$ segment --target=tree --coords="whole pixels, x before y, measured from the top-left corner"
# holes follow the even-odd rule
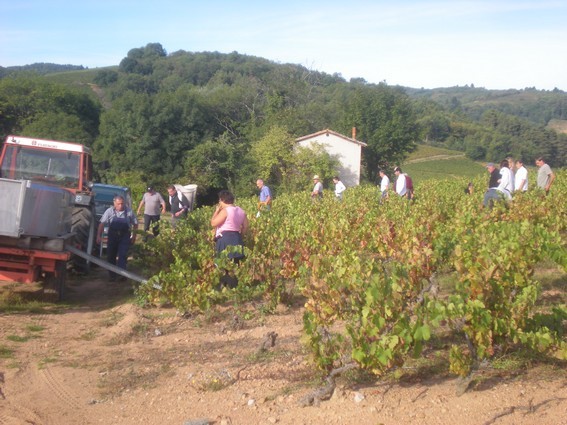
[[[254,163],[258,178],[268,181],[273,185],[281,185],[288,176],[294,164],[294,139],[288,132],[286,128],[278,126],[273,126],[264,137],[256,141],[251,144],[250,154],[251,158]]]
[[[337,172],[339,166],[339,161],[327,153],[323,146],[319,144],[314,144],[308,148],[297,145],[294,138],[285,127],[275,126],[269,129],[265,136],[251,144],[250,155],[256,178],[261,178],[270,184],[271,188],[278,188],[282,191],[288,191],[303,190],[314,174],[320,174],[328,183]]]
[[[382,83],[376,86],[356,86],[347,101],[346,111],[342,127],[343,132],[348,133],[351,127],[355,126],[359,132],[358,139],[366,142],[368,146],[363,151],[363,157],[365,164],[367,178],[373,178],[378,168],[394,163],[401,163],[408,153],[415,149],[418,133],[418,128],[409,98],[399,88],[392,88]]]
[[[222,133],[220,126],[213,122],[213,116],[202,93],[187,85],[179,88],[175,93],[162,92],[154,96],[129,92],[114,103],[112,107],[103,114],[101,122],[101,135],[97,144],[98,159],[110,162],[111,168],[119,168],[124,171],[133,170],[142,170],[149,175],[164,175],[171,179],[175,179],[185,175],[185,160],[187,153],[203,141]]]
[[[93,81],[100,86],[108,86],[118,81],[118,74],[116,71],[105,69],[103,69],[98,72],[95,76]]]
[[[47,112],[36,114],[31,122],[22,127],[21,134],[39,138],[53,139],[72,142],[89,146],[92,144],[92,136],[86,132],[79,117],[61,112]]]
[[[486,147],[479,141],[475,138],[469,136],[465,141],[465,147],[466,145],[465,152],[467,157],[473,160],[482,160],[486,159]]]
[[[236,145],[231,138],[229,133],[225,133],[215,140],[208,140],[198,145],[188,153],[185,163],[186,175],[191,182],[197,184],[202,188],[226,189],[235,190],[238,169],[244,166],[243,162],[239,161],[239,153]]]
[[[49,82],[41,77],[18,76],[0,79],[0,131],[3,137],[9,134],[16,134],[53,139],[67,137],[80,139],[84,144],[91,146],[98,133],[100,106],[92,97],[76,88]]]
[[[296,146],[294,150],[294,164],[293,173],[288,177],[284,183],[284,187],[290,191],[304,190],[306,186],[311,184],[313,175],[318,174],[325,186],[328,186],[334,176],[338,175],[338,171],[340,163],[338,159],[328,153],[323,145],[316,143],[312,143],[310,147]]]
[[[154,68],[154,63],[161,58],[166,57],[166,50],[158,43],[149,43],[143,48],[136,48],[132,49],[128,52],[127,57],[122,60],[119,67],[122,72],[131,73],[135,73],[144,75],[148,75],[152,73]]]

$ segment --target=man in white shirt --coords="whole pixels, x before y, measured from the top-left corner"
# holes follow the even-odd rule
[[[500,178],[498,187],[496,189],[502,193],[507,200],[511,200],[511,195],[514,189],[513,183],[514,185],[512,174],[510,169],[508,168],[509,166],[508,160],[505,159],[500,162]]]
[[[382,203],[384,199],[388,198],[388,192],[390,184],[390,180],[389,178],[384,171],[385,170],[379,170],[379,174],[381,178],[380,187],[381,194],[381,198],[380,202]]]
[[[528,190],[528,170],[524,166],[522,159],[518,159],[516,162],[515,185],[514,183],[515,191],[520,191],[524,192]]]
[[[399,196],[404,197],[407,195],[406,178],[402,171],[400,167],[395,167],[394,170],[395,175],[397,176],[395,188],[396,192]]]
[[[346,189],[345,185],[341,182],[338,176],[333,177],[333,181],[335,185],[335,193],[336,197],[338,200],[342,200],[343,193]]]

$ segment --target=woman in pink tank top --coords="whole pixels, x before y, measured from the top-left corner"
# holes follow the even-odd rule
[[[224,190],[219,193],[219,203],[211,219],[211,226],[215,228],[216,253],[217,257],[227,246],[244,246],[242,235],[247,232],[248,226],[248,220],[245,212],[239,207],[234,205],[234,196],[229,190]],[[238,260],[244,258],[243,250],[239,253],[230,253],[228,257]]]

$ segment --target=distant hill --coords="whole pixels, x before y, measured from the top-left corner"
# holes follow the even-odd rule
[[[432,89],[401,87],[411,98],[430,100],[440,105],[449,111],[462,113],[477,122],[487,110],[495,110],[527,120],[539,125],[548,125],[548,127],[561,133],[567,133],[567,127],[562,126],[560,122],[567,119],[567,92],[557,89],[549,91],[532,88],[500,90],[491,90],[480,87],[467,86],[441,87]],[[56,81],[69,84],[86,84],[93,83],[97,72],[104,70],[119,70],[118,66],[90,69],[80,65],[63,65],[51,63],[36,63],[29,65],[4,67],[0,67],[0,78],[19,72],[31,72],[52,77],[56,77]],[[285,64],[291,69],[295,65]],[[220,55],[216,52],[209,55]],[[262,58],[252,58],[257,61]],[[207,54],[204,52],[196,55]],[[176,56],[178,53],[169,56]]]
[[[423,89],[405,88],[406,93],[413,98],[431,100],[454,112],[463,113],[477,122],[487,110],[495,110],[524,119],[540,125],[547,125],[551,119],[567,120],[567,93],[557,88],[551,91],[538,90],[534,88],[499,90],[491,90],[470,86],[458,87]]]
[[[6,105],[22,113],[12,113],[13,120],[0,120],[6,134],[17,131],[54,133],[59,127],[71,134],[78,128],[96,149],[101,166],[101,178],[112,179],[122,171],[142,172],[150,180],[165,181],[188,175],[194,180],[215,181],[217,189],[229,185],[247,187],[250,172],[241,165],[246,163],[248,150],[277,126],[296,137],[330,127],[346,135],[354,125],[360,139],[372,147],[364,150],[365,177],[373,179],[376,166],[398,162],[420,181],[435,177],[472,179],[486,173],[483,164],[510,156],[522,158],[530,164],[538,155],[548,158],[552,167],[563,167],[567,162],[567,93],[557,89],[549,91],[532,89],[489,90],[472,86],[424,89],[368,83],[361,79],[346,80],[340,75],[314,71],[297,64],[282,64],[238,53],[167,51],[158,43],[151,43],[144,47],[134,48],[115,66],[88,69],[81,66],[45,64],[0,68],[0,89],[5,86]],[[29,93],[28,75],[36,96],[43,90],[45,99],[40,109],[30,111],[25,101]],[[59,86],[70,101],[51,103],[51,85]],[[23,74],[23,79],[1,79],[6,72]],[[221,165],[207,168],[211,157],[217,154]],[[421,146],[407,159],[412,149],[405,146],[410,142]],[[24,102],[12,95],[18,88]]]
[[[53,73],[57,73],[61,72],[83,70],[88,69],[83,66],[73,65],[62,65],[50,63],[35,63],[30,65],[17,66],[3,67],[0,66],[0,78],[4,77],[13,73],[25,71],[32,72],[36,73],[40,75],[45,75]]]

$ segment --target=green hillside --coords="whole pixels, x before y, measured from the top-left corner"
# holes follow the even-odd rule
[[[480,164],[464,157],[459,157],[451,159],[433,160],[409,164],[404,166],[403,170],[411,175],[415,180],[435,179],[458,178],[463,178],[472,179],[479,176],[485,171],[484,167]]]
[[[449,149],[436,147],[427,145],[418,145],[416,150],[409,155],[405,163],[410,163],[419,162],[425,160],[433,160],[434,158],[445,157],[456,157],[463,156],[463,152]]]
[[[131,49],[117,66],[91,69],[73,69],[66,66],[41,65],[37,71],[31,67],[25,71],[6,70],[11,77],[0,78],[0,101],[3,113],[0,122],[0,135],[17,134],[24,136],[73,141],[92,147],[97,181],[123,184],[132,181],[149,182],[164,187],[172,181],[191,181],[213,196],[223,187],[245,195],[256,193],[253,176],[262,176],[276,192],[301,190],[312,174],[332,175],[337,168],[333,159],[320,152],[307,153],[293,150],[293,139],[327,128],[348,135],[355,126],[358,139],[367,143],[362,153],[362,181],[375,181],[377,168],[400,164],[418,180],[483,176],[483,163],[508,157],[521,157],[531,165],[537,156],[544,156],[554,169],[567,163],[567,135],[552,131],[567,119],[567,94],[561,91],[545,92],[530,89],[498,92],[470,87],[433,90],[417,90],[380,83],[371,84],[359,79],[347,81],[339,74],[332,75],[291,64],[280,64],[261,58],[237,53],[166,51],[158,42]],[[422,145],[411,154],[416,143]]]
[[[414,180],[421,181],[428,179],[442,179],[451,178],[455,179],[460,178],[472,179],[481,175],[485,170],[483,164],[466,158],[462,152],[440,148],[424,145],[419,145],[417,150],[411,154],[406,162],[402,165],[403,171],[411,175]]]

